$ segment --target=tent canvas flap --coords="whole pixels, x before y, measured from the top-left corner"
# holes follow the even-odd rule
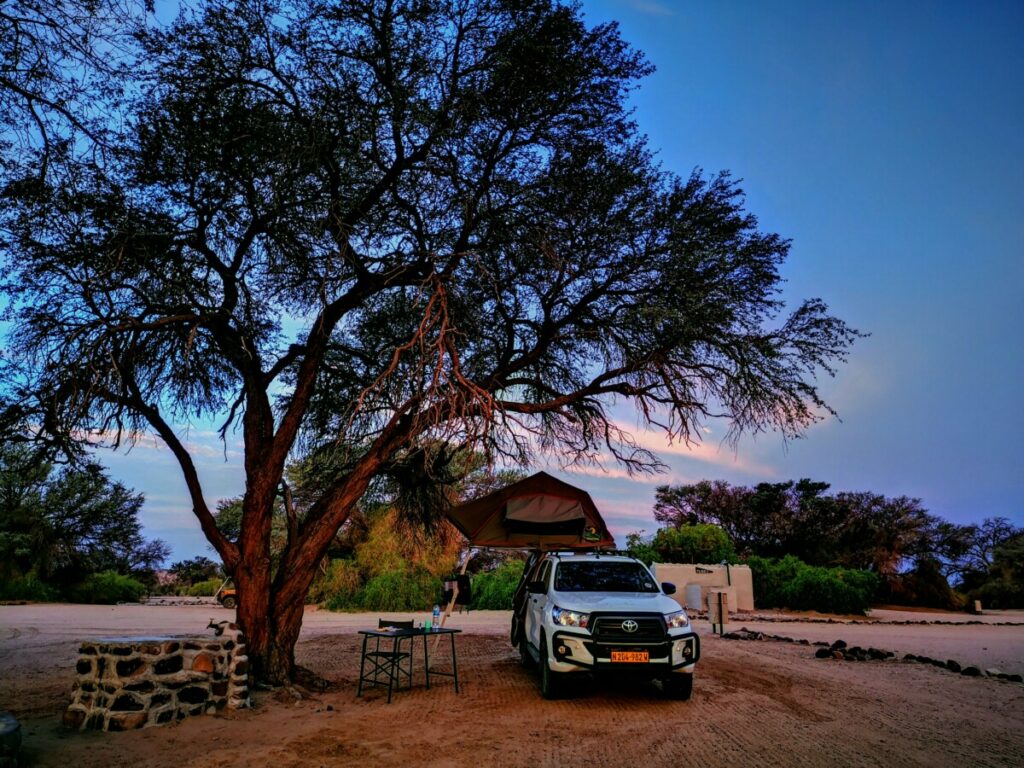
[[[575,499],[558,497],[547,495],[533,495],[509,499],[506,505],[505,515],[507,520],[540,523],[554,523],[585,519],[585,514],[579,501]]]
[[[615,543],[588,493],[541,471],[525,479],[449,510],[446,516],[469,539],[471,546],[505,548],[583,548],[612,547]]]

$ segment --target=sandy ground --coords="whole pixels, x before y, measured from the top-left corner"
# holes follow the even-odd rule
[[[461,692],[457,695],[448,679],[424,689],[421,672],[413,689],[396,694],[391,705],[374,689],[357,698],[359,628],[375,624],[377,616],[308,611],[297,653],[300,662],[333,682],[328,691],[298,702],[283,691],[259,691],[253,710],[187,720],[171,726],[117,734],[67,732],[59,724],[70,686],[79,640],[92,637],[192,633],[231,614],[214,606],[0,606],[0,709],[9,709],[22,721],[28,766],[105,767],[358,766],[429,763],[433,766],[539,766],[577,764],[596,766],[718,766],[755,763],[768,766],[1018,766],[1024,764],[1024,685],[988,678],[967,678],[932,667],[897,661],[855,663],[812,659],[814,647],[776,642],[733,642],[710,635],[707,622],[697,622],[704,646],[691,702],[664,700],[652,685],[589,681],[567,699],[551,702],[540,699],[535,672],[522,668],[506,638],[507,612],[477,612],[453,616],[448,624],[465,630],[458,641]],[[772,613],[734,620],[728,629],[747,628],[791,637],[869,645],[1024,673],[1024,612],[984,615],[984,624],[965,624],[974,617],[876,611],[871,622],[823,624]]]

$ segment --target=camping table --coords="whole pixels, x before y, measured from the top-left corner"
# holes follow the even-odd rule
[[[431,675],[452,677],[454,681],[455,691],[459,693],[455,636],[463,630],[451,628],[427,629],[420,627],[405,629],[375,629],[359,630],[359,634],[363,635],[357,696],[361,696],[363,686],[384,685],[384,681],[378,679],[376,673],[383,671],[387,678],[388,694],[388,703],[390,703],[392,690],[397,679],[398,656],[394,656],[384,661],[377,659],[371,659],[372,668],[366,671],[368,641],[372,638],[392,639],[392,652],[397,653],[400,640],[411,639],[410,653],[417,637],[423,637],[423,651],[426,685],[429,690]],[[449,635],[451,646],[452,672],[436,671],[431,672],[427,640],[431,637],[439,637],[443,635]]]

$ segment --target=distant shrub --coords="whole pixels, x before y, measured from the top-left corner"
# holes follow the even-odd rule
[[[34,572],[23,575],[18,575],[0,582],[0,600],[52,601],[58,599],[58,594],[55,589],[41,580]]]
[[[1020,582],[1005,576],[992,579],[968,594],[967,599],[972,600],[981,600],[983,607],[999,609],[1015,609],[1024,608],[1024,590]]]
[[[135,579],[119,574],[114,571],[104,571],[91,575],[70,590],[69,597],[73,602],[100,604],[112,604],[120,602],[138,602],[147,592],[145,585]]]
[[[626,535],[626,553],[642,562],[649,567],[660,558],[651,541],[645,539],[642,531],[635,531]]]
[[[223,579],[217,578],[198,582],[190,586],[187,591],[187,595],[192,597],[211,596],[215,595],[220,586],[223,582]]]
[[[650,545],[661,563],[717,563],[724,561],[735,562],[735,552],[733,544],[728,534],[720,527],[710,524],[693,524],[672,528],[662,528],[657,531]]]
[[[809,566],[792,555],[777,561],[752,556],[748,562],[752,572],[756,604],[761,607],[786,607],[798,610],[813,610],[826,613],[852,614],[863,613],[869,608],[880,583],[877,575],[867,571]]]
[[[414,611],[427,610],[438,601],[442,587],[440,579],[419,568],[412,568],[407,570],[397,570],[379,574],[370,579],[359,591],[355,597],[355,603],[361,610],[378,611]]]
[[[508,610],[512,608],[512,599],[516,588],[522,576],[525,564],[523,561],[507,561],[493,571],[481,573],[475,576],[472,582],[472,592],[473,598],[470,604],[470,609],[487,610]]]
[[[883,601],[901,605],[920,606],[951,610],[957,610],[964,606],[965,598],[950,588],[948,581],[941,571],[939,564],[932,560],[921,559],[913,571],[899,574],[882,584],[878,594]]]
[[[314,583],[307,598],[307,602],[324,604],[328,608],[332,610],[356,609],[356,598],[361,585],[361,576],[355,563],[350,560],[342,559],[331,560],[326,573],[319,577]]]

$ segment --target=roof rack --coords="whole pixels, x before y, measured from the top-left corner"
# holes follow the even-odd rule
[[[573,549],[558,549],[546,550],[541,554],[552,554],[560,556],[567,555],[591,555],[596,557],[605,556],[610,556],[633,557],[633,555],[627,551],[623,550],[596,548],[587,550]]]

